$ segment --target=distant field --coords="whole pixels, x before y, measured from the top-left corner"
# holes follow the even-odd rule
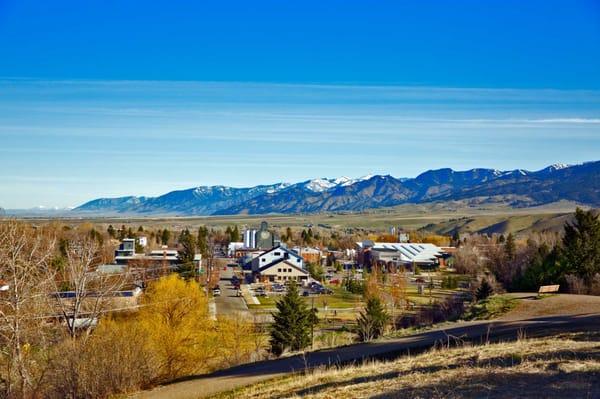
[[[540,207],[515,209],[501,204],[477,204],[472,206],[463,202],[449,202],[451,203],[416,205],[406,205],[363,212],[351,213],[336,213],[301,215],[263,215],[251,216],[245,215],[209,217],[115,217],[37,218],[23,218],[35,222],[58,220],[75,225],[86,222],[103,225],[142,225],[150,227],[167,227],[171,229],[196,228],[202,225],[217,228],[229,225],[250,226],[258,226],[264,219],[276,228],[314,226],[314,228],[328,229],[333,228],[337,229],[358,228],[373,230],[382,230],[395,225],[407,230],[415,230],[425,228],[432,233],[451,234],[456,230],[461,232],[512,233],[547,230],[556,231],[560,230],[577,205],[569,202],[555,203]]]

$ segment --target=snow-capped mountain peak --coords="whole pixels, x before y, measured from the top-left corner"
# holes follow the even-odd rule
[[[553,171],[569,168],[571,165],[566,164],[562,163],[556,163],[547,167],[546,170]]]
[[[353,181],[354,180],[350,178],[345,176],[343,176],[333,180],[333,183],[337,185],[343,185]]]
[[[311,191],[316,192],[323,192],[337,185],[334,181],[336,180],[322,178],[318,178],[309,181],[305,184],[305,188]]]
[[[346,187],[354,184],[361,181],[365,181],[370,179],[377,175],[371,174],[358,178],[350,178],[346,176],[335,178],[319,178],[310,180],[302,183],[303,187],[310,191],[317,192],[324,192],[332,189],[338,187]]]
[[[292,184],[288,183],[278,183],[269,188],[265,191],[268,194],[272,194],[282,190],[290,186]]]

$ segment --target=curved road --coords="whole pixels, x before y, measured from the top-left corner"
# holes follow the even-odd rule
[[[534,337],[551,335],[560,332],[570,332],[591,330],[600,328],[600,313],[580,314],[561,315],[509,321],[485,321],[461,323],[450,328],[438,329],[411,336],[378,342],[352,345],[344,347],[317,351],[285,358],[242,365],[206,375],[188,377],[153,390],[138,393],[133,397],[146,399],[161,398],[184,399],[205,397],[268,379],[319,366],[357,362],[369,359],[392,359],[406,354],[420,352],[438,345],[453,345],[463,342],[483,343],[504,340],[513,340],[520,336]]]

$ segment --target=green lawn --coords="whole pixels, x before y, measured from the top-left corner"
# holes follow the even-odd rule
[[[518,303],[518,299],[501,295],[494,295],[484,300],[480,301],[472,306],[463,317],[464,320],[485,320],[498,317],[512,310]]]
[[[362,306],[362,296],[349,293],[340,287],[330,286],[330,288],[335,292],[331,295],[312,295],[308,297],[301,297],[310,307],[314,302],[314,306],[320,310],[323,310],[326,305],[330,309],[349,309]],[[274,308],[277,300],[280,296],[272,296],[266,297],[257,297],[261,304],[257,305],[248,305],[249,309],[257,309],[264,310]],[[302,288],[299,292],[303,292]]]

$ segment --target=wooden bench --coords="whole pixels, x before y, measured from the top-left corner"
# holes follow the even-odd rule
[[[560,286],[561,285],[548,285],[544,286],[540,286],[538,291],[538,295],[556,293],[558,293]]]

